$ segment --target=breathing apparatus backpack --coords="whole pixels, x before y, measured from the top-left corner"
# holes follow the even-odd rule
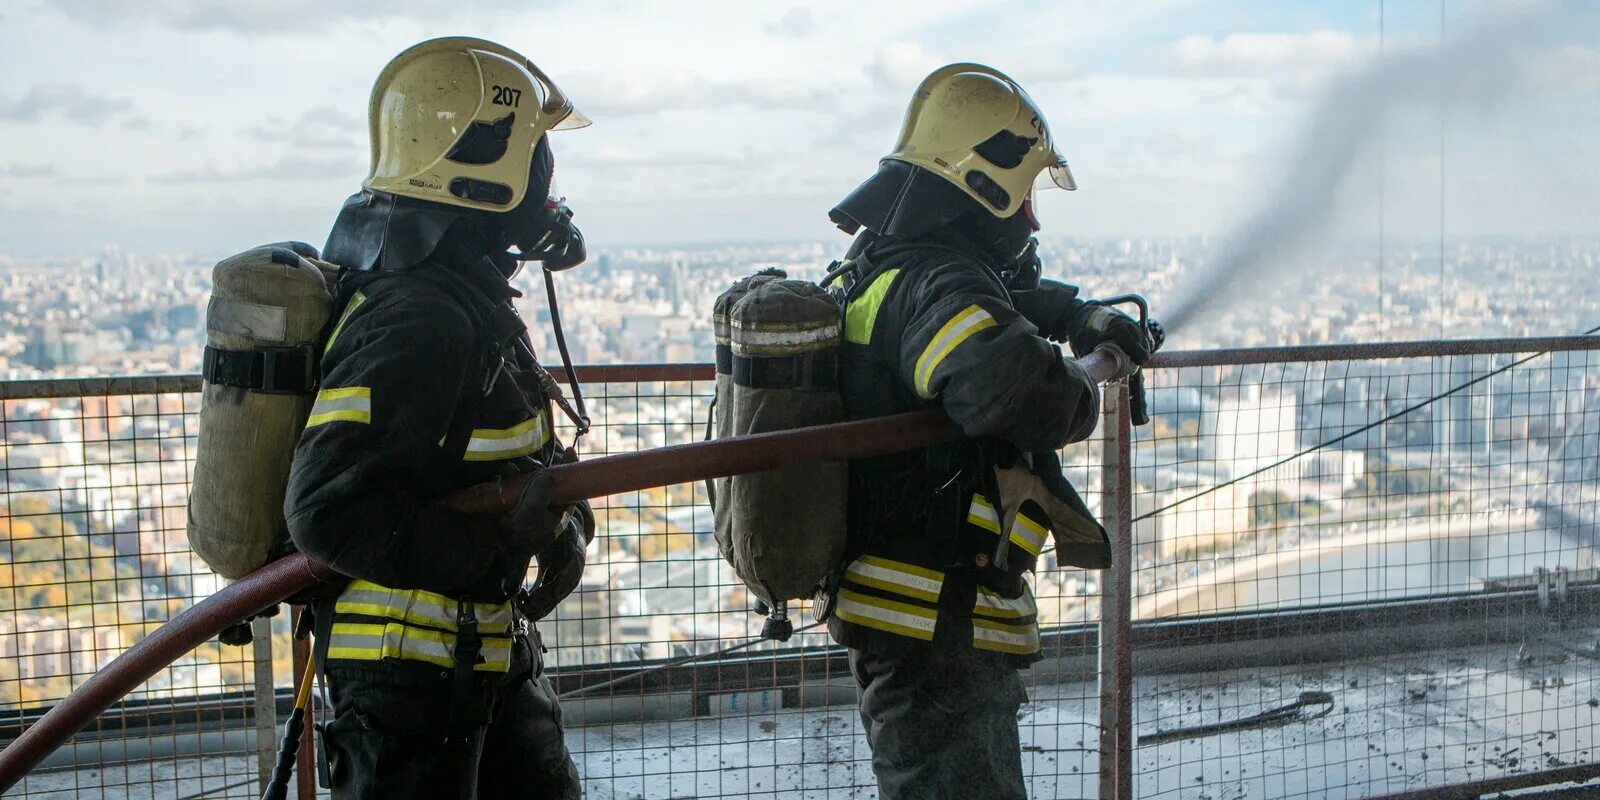
[[[286,242],[258,247],[224,259],[213,268],[213,292],[207,308],[200,425],[188,509],[187,532],[191,548],[214,572],[234,580],[266,564],[288,541],[283,505],[292,457],[314,399],[322,344],[335,305],[338,266],[319,260],[317,250],[301,242]]]
[[[789,278],[782,270],[768,269],[738,281],[715,300],[713,324],[716,340],[716,384],[711,425],[716,439],[840,422],[846,419],[838,386],[844,292],[826,288],[834,274],[820,284]],[[786,641],[793,632],[787,617],[787,600],[811,597],[843,560],[847,541],[848,464],[832,463],[782,468],[754,474],[715,479],[708,486],[714,513],[715,537],[722,555],[770,613],[762,637]]]

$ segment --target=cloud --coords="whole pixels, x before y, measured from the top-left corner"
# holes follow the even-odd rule
[[[790,10],[777,20],[764,26],[765,31],[770,34],[784,38],[805,38],[816,31],[817,26],[809,8],[802,6],[798,6]]]
[[[348,177],[360,173],[364,165],[355,160],[340,158],[308,158],[296,156],[289,156],[272,164],[253,169],[229,170],[212,165],[176,171],[167,174],[151,176],[150,181],[160,184],[185,184],[226,183],[255,180],[289,180],[293,181]]]
[[[1352,66],[1378,51],[1377,37],[1358,37],[1346,31],[1318,30],[1305,33],[1283,34],[1236,33],[1219,38],[1208,35],[1192,35],[1180,39],[1169,49],[1174,65],[1181,73],[1212,75],[1246,75],[1324,73]]]
[[[264,142],[286,144],[297,150],[309,149],[342,150],[358,149],[366,134],[366,125],[364,121],[333,106],[322,106],[305,111],[298,120],[290,121],[276,117],[251,127],[247,133]]]
[[[62,83],[43,83],[34,86],[18,100],[0,99],[0,121],[35,122],[53,112],[72,122],[89,125],[99,125],[131,109],[131,102],[124,99],[92,95],[76,84]]]
[[[0,177],[17,178],[40,178],[53,177],[58,174],[54,166],[48,165],[27,165],[14,163],[9,165],[0,165]]]
[[[649,79],[629,81],[610,75],[588,73],[573,76],[569,83],[579,88],[573,90],[572,97],[582,97],[579,107],[592,118],[660,113],[664,111],[680,111],[743,108],[787,110],[812,108],[834,99],[834,94],[812,83],[766,79],[750,79],[735,81],[716,80],[699,75],[681,73],[653,76]]]
[[[866,74],[878,87],[905,91],[912,89],[935,68],[945,63],[920,45],[906,42],[892,42],[877,48],[866,68]]]
[[[1587,92],[1600,91],[1600,51],[1574,45],[1567,45],[1546,56],[1541,62],[1533,67],[1535,73],[1546,85],[1556,88]]]
[[[121,127],[125,130],[133,131],[149,129],[151,125],[150,121],[147,117],[140,115],[128,119],[124,121]]]
[[[500,6],[487,0],[458,0],[444,4],[429,0],[279,0],[268,3],[221,3],[209,0],[50,0],[50,4],[74,21],[96,27],[143,23],[183,30],[221,30],[247,34],[264,32],[303,31],[332,21],[408,18],[430,20],[447,19],[452,13],[476,6],[485,10],[497,10]]]

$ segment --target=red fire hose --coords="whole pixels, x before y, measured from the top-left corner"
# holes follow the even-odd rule
[[[802,464],[849,460],[925,447],[959,437],[961,431],[939,410],[929,410],[873,419],[666,447],[552,467],[557,503]],[[111,662],[47,712],[0,753],[0,794],[11,788],[47,756],[106,709],[162,669],[234,623],[334,575],[330,569],[298,553],[265,566],[178,614]],[[523,487],[513,478],[464,490],[446,499],[448,505],[467,512],[498,513],[511,507]],[[1098,350],[1078,361],[1098,382],[1118,377],[1118,358]]]

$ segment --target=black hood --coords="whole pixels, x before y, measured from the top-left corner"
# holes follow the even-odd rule
[[[347,199],[336,219],[323,253],[325,260],[359,271],[410,269],[433,255],[451,229],[472,229],[469,237],[475,246],[481,240],[485,252],[502,254],[508,243],[537,239],[553,176],[553,155],[546,138],[540,137],[531,163],[528,188],[518,206],[500,214],[393,196],[387,193],[364,190]]]
[[[324,260],[358,271],[392,271],[409,269],[431,256],[451,226],[473,212],[437,204],[394,197],[386,193],[365,190],[349,197],[341,208],[323,251]]]
[[[882,159],[877,172],[846,197],[829,214],[830,219],[843,231],[864,237],[850,251],[855,254],[876,240],[931,241],[960,249],[977,257],[998,273],[1008,268],[1026,246],[1033,232],[1025,214],[1020,211],[1007,218],[998,218],[954,185],[927,170],[896,159]]]
[[[934,228],[948,223],[977,205],[970,197],[948,182],[922,169],[895,159],[882,159],[877,172],[854,190],[829,213],[830,220],[847,233],[855,234],[864,228],[878,235],[910,239],[918,238]]]

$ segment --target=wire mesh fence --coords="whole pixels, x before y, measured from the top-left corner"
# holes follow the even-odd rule
[[[1597,682],[1593,604],[1581,590],[1595,578],[1595,479],[1600,354],[1582,351],[1214,365],[1155,370],[1150,376],[1153,424],[1135,439],[1134,619],[1147,625],[1191,621],[1159,641],[1169,653],[1203,643],[1212,651],[1183,674],[1155,674],[1141,666],[1137,695],[1139,797],[1254,797],[1361,797],[1469,782],[1593,761]],[[1228,637],[1255,640],[1248,652],[1227,651]]]
[[[1132,448],[1132,553],[1134,792],[1139,798],[1354,797],[1446,785],[1590,762],[1596,700],[1593,536],[1600,465],[1597,352],[1576,351],[1531,358],[1510,354],[1238,364],[1200,354],[1149,371],[1153,424],[1135,430]],[[791,612],[800,631],[784,644],[757,640],[764,620],[717,550],[704,486],[680,485],[595,500],[600,530],[582,586],[539,628],[564,706],[567,736],[590,798],[871,797],[876,794],[847,661],[799,603]],[[3,387],[4,592],[0,599],[0,719],[11,736],[139,637],[220,585],[185,544],[184,511],[199,407],[196,379]],[[285,614],[272,624],[271,653],[209,643],[159,675],[81,735],[7,797],[248,797],[258,793],[259,724],[255,666],[260,660],[280,688],[291,682]],[[1099,623],[1103,574],[1059,568],[1047,552],[1035,580],[1047,659],[1026,675],[1030,698],[1020,717],[1030,797],[1100,796]],[[589,457],[700,440],[712,391],[708,366],[595,368],[583,374],[595,427],[581,447]],[[1099,512],[1106,482],[1098,437],[1063,454],[1067,475]]]
[[[100,382],[62,385],[69,392],[5,391],[0,402],[0,513],[3,589],[0,593],[0,723],[9,738],[127,648],[183,609],[214,592],[222,583],[188,549],[184,526],[198,408],[197,381],[152,381],[117,390]],[[94,768],[28,777],[8,797],[176,797],[203,791],[209,797],[253,797],[240,780],[255,773],[254,687],[257,660],[286,671],[288,648],[278,648],[283,663],[273,664],[269,635],[258,650],[208,643],[166,669],[95,722],[45,765],[89,764]]]

